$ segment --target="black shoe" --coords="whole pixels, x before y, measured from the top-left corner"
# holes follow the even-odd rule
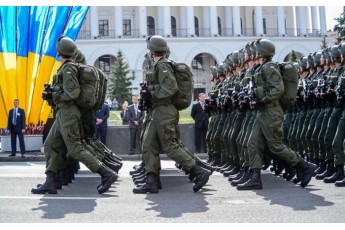
[[[156,174],[150,173],[146,175],[146,180],[145,184],[139,186],[133,189],[133,193],[136,194],[156,193],[159,193],[158,182],[157,178],[158,179]]]
[[[9,157],[13,157],[17,155],[14,154],[10,154]]]

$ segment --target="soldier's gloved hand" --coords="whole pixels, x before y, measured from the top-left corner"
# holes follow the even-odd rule
[[[46,101],[52,100],[52,92],[48,92],[44,91],[42,93],[42,99],[44,100],[48,100]]]

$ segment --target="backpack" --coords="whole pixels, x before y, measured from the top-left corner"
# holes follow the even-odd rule
[[[81,91],[76,101],[77,106],[82,110],[93,110],[95,111],[100,109],[104,103],[107,86],[107,78],[105,74],[99,69],[91,65],[82,64],[78,63],[78,64],[74,63],[77,65],[79,74],[78,77],[79,82]]]
[[[298,82],[299,76],[296,67],[292,64],[284,62],[280,63],[277,63],[280,69],[284,84],[284,92],[280,99],[280,103],[283,109],[285,110],[289,109],[295,104],[298,87]]]
[[[171,61],[172,66],[174,71],[174,75],[176,79],[178,88],[179,89],[177,93],[173,96],[172,102],[178,111],[185,109],[189,107],[192,101],[193,96],[194,86],[193,74],[190,67],[186,64],[181,62],[177,62]]]

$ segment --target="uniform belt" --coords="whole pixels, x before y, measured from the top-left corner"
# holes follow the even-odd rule
[[[64,107],[68,106],[67,107],[70,105],[75,104],[74,101],[70,101],[68,102],[61,102],[56,105],[57,110],[58,109]]]

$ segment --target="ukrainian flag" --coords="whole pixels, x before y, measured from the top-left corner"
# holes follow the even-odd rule
[[[1,40],[0,53],[0,112],[2,115],[0,121],[0,127],[6,127],[8,112],[13,106],[13,100],[17,97],[20,101],[20,107],[24,108],[27,116],[27,123],[37,124],[46,122],[51,108],[42,100],[41,95],[44,88],[44,83],[52,83],[52,77],[60,66],[61,62],[57,56],[55,48],[57,39],[62,35],[68,36],[74,40],[76,39],[89,7],[85,6],[15,6],[0,6],[0,36]]]

